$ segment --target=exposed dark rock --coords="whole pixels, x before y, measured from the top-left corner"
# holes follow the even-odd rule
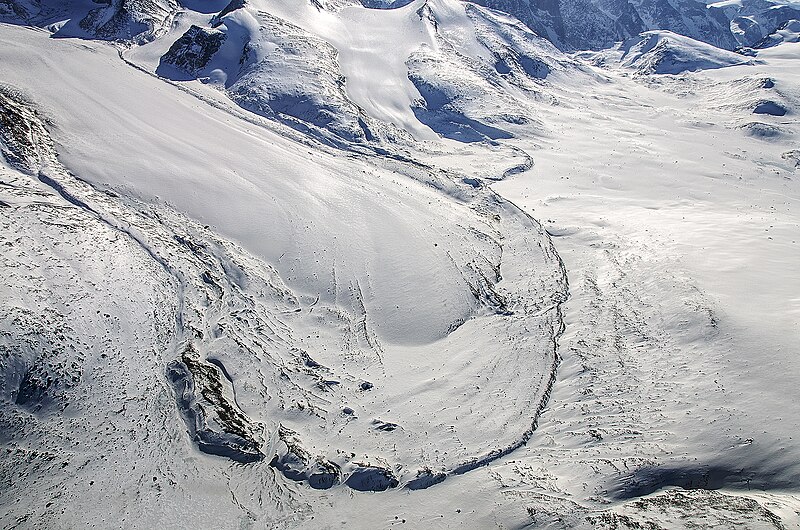
[[[247,4],[246,0],[231,0],[229,4],[214,17],[211,22],[212,27],[217,27],[221,22],[222,17],[232,12],[242,8]]]
[[[447,478],[447,474],[440,472],[435,472],[427,467],[417,472],[417,476],[405,485],[406,489],[414,490],[425,489],[442,482]]]
[[[211,59],[225,41],[225,34],[219,30],[202,28],[193,24],[170,48],[166,54],[161,58],[160,69],[166,64],[192,76],[198,75],[209,63]]]
[[[341,471],[338,465],[319,456],[315,458],[303,447],[297,433],[281,425],[278,432],[279,441],[276,454],[270,464],[284,475],[288,479],[299,482],[306,481],[311,488],[318,489],[328,489],[340,483],[341,479]]]
[[[186,424],[190,436],[195,442],[200,450],[206,453],[226,457],[241,463],[252,463],[265,458],[260,451],[260,444],[255,440],[249,420],[223,393],[223,387],[219,369],[212,364],[202,362],[191,347],[187,347],[180,360],[173,361],[167,367],[166,375],[174,390],[178,408]],[[209,415],[213,416],[213,422],[220,427],[216,429],[209,424]]]
[[[398,427],[398,425],[394,423],[381,421],[382,420],[373,420],[373,425],[375,425],[375,429],[380,431],[387,432],[395,431]]]
[[[388,489],[397,487],[399,483],[390,470],[379,467],[367,465],[362,465],[354,470],[344,484],[357,491],[384,491]]]

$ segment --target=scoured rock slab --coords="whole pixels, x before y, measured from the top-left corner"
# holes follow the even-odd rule
[[[178,408],[186,424],[189,434],[200,450],[206,453],[226,457],[241,463],[251,463],[263,460],[260,444],[255,438],[249,420],[224,394],[221,376],[217,367],[201,361],[190,345],[183,354],[181,360],[175,360],[167,366],[167,377],[174,390]]]

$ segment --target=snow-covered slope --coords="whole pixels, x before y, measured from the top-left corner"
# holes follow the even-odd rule
[[[102,2],[58,0],[3,0],[0,4],[0,21],[27,24],[46,27],[56,35],[66,37],[97,38],[101,39],[146,42],[160,36],[167,31],[179,7],[175,0],[112,0],[108,2]]]
[[[466,141],[509,136],[508,125],[530,122],[533,112],[526,101],[551,71],[578,68],[549,43],[512,18],[468,4],[434,0],[414,2],[394,10],[373,10],[350,6],[334,11],[319,8],[309,2],[266,4],[233,2],[208,21],[208,26],[191,25],[160,58],[156,73],[177,80],[196,78],[221,87],[243,108],[284,121],[294,128],[334,143],[405,143],[414,139],[431,140],[440,135]],[[152,70],[152,56],[164,46],[156,43],[127,55],[132,61]],[[485,101],[497,102],[495,108],[482,107]],[[371,28],[369,32],[358,31],[362,26]]]
[[[751,63],[753,61],[747,57],[731,52],[685,37],[670,32],[656,31],[644,33],[636,38],[630,39],[620,45],[618,49],[620,54],[619,61],[622,66],[632,69],[641,74],[679,74],[683,72],[715,69]]]
[[[95,5],[13,16],[14,25],[0,24],[0,249],[0,479],[0,521],[3,527],[392,527],[666,527],[697,526],[793,527],[799,525],[798,364],[798,168],[795,116],[800,105],[796,44],[786,42],[747,57],[666,31],[649,32],[608,51],[568,55],[508,14],[457,0],[415,0],[365,8],[356,1],[256,1],[134,5],[150,19],[112,37],[94,29],[73,40],[20,26],[42,26],[66,37]],[[104,17],[135,8],[124,3],[99,7]]]
[[[57,193],[52,200],[129,245],[162,272],[152,281],[173,286],[167,303],[143,309],[162,330],[148,356],[159,375],[143,376],[163,392],[176,391],[178,406],[163,409],[174,431],[186,421],[190,436],[202,451],[249,462],[281,456],[272,464],[289,478],[328,486],[344,483],[355,489],[384,489],[401,481],[423,486],[456,470],[504,453],[527,439],[552,378],[555,362],[554,338],[560,327],[559,305],[567,295],[563,271],[546,235],[533,220],[488,190],[461,181],[458,176],[385,158],[352,160],[322,151],[309,156],[307,148],[218,110],[196,113],[197,99],[120,62],[113,50],[97,44],[87,61],[85,45],[49,40],[43,34],[9,29],[2,62],[17,66],[8,82],[28,88],[31,99],[53,113],[56,130],[81,131],[60,137],[60,160],[49,151],[50,141],[31,104],[7,99],[8,138],[32,128],[41,132],[30,148],[7,142],[10,163]],[[36,348],[4,368],[11,390],[33,367],[50,362],[48,349]],[[60,415],[30,416],[12,406],[5,421],[31,423],[31,431],[56,430]],[[27,295],[35,277],[22,275],[6,298],[11,307],[32,307]],[[105,72],[103,78],[78,98],[62,89],[80,82],[84,71]],[[139,425],[153,452],[168,441],[154,431],[163,420]],[[10,169],[10,191],[23,194],[36,180]],[[495,394],[494,404],[477,411],[469,398],[481,389]],[[11,352],[28,326],[21,322],[8,329]],[[88,378],[92,367],[76,360],[72,367],[78,379]],[[43,160],[31,166],[13,160],[42,151]],[[30,445],[22,430],[14,429],[7,443]],[[63,338],[76,351],[87,331]],[[25,214],[25,203],[8,196],[3,202]],[[62,163],[99,188],[90,187],[65,172]],[[45,72],[56,82],[41,87],[33,81]],[[45,437],[34,445],[44,451],[58,444]],[[115,104],[102,108],[91,104],[102,96]],[[92,431],[76,409],[74,423]],[[80,399],[65,387],[64,401]],[[124,329],[110,339],[124,344]],[[63,316],[73,326],[80,313]],[[41,70],[21,67],[29,63],[41,64]],[[108,287],[122,290],[125,279]],[[81,264],[86,257],[64,258]],[[114,159],[104,155],[120,147]]]

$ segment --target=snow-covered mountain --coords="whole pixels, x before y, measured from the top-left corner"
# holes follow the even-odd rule
[[[582,52],[580,55],[591,60],[596,64],[603,64],[607,65],[617,63],[640,74],[678,74],[688,71],[698,71],[722,68],[738,65],[752,64],[753,58],[712,46],[708,44],[666,31],[649,31],[623,42],[612,48],[599,52]]]
[[[112,40],[118,39],[145,42],[161,35],[168,29],[180,5],[174,0],[112,0],[108,2],[57,0],[3,0],[0,4],[0,20],[46,27],[56,35],[85,37]]]
[[[618,41],[628,39],[648,30],[667,30],[726,49],[733,49],[737,43],[730,31],[729,20],[723,11],[715,7],[707,7],[705,3],[693,0],[549,0],[545,2],[498,0],[481,0],[480,4],[513,14],[539,34],[545,36],[561,48],[571,50],[600,49],[607,47]]]
[[[332,12],[309,2],[269,13],[267,4],[237,2],[226,7],[202,26],[192,24],[160,58],[156,73],[175,80],[199,79],[223,89],[240,106],[255,113],[280,120],[294,128],[330,142],[395,145],[431,137],[431,132],[466,141],[511,137],[506,129],[535,120],[528,101],[551,72],[572,70],[580,75],[580,68],[548,42],[514,19],[469,4],[457,12],[449,2],[420,2],[393,10],[372,11],[352,7]],[[365,46],[352,48],[343,38],[351,39],[358,25],[369,24],[372,33],[363,37]],[[380,67],[383,76],[363,78],[361,72],[373,72]],[[404,49],[397,50],[397,42],[405,37]],[[399,80],[396,86],[385,79]]]
[[[787,42],[791,43],[800,41],[800,20],[796,19],[786,21],[782,24],[773,32],[765,37],[756,44],[755,47],[760,48],[766,48],[775,46]]]
[[[734,36],[740,44],[744,46],[759,47],[761,40],[777,30],[789,21],[800,18],[800,4],[766,0],[757,0],[744,2],[736,1],[725,1],[713,4],[712,7],[722,9],[731,21],[730,26]]]
[[[666,30],[722,48],[731,50],[739,46],[753,46],[788,20],[797,19],[800,6],[772,0],[735,0],[716,3],[707,6],[705,2],[694,0],[552,0],[538,2],[527,0],[481,0],[477,3],[514,15],[539,34],[548,38],[560,48],[570,50],[602,49],[650,30]]]
[[[726,0],[708,5],[700,0],[550,0],[539,2],[528,0],[481,0],[476,3],[516,17],[539,35],[548,39],[559,48],[569,50],[602,49],[646,31],[665,30],[730,50],[740,46],[751,47],[789,21],[800,18],[800,5],[779,0]],[[58,35],[145,42],[162,35],[170,26],[176,13],[183,9],[177,0],[116,0],[105,2],[58,0],[1,0],[0,5],[0,20],[48,27]],[[357,6],[381,9],[395,9],[411,4],[410,0],[311,0],[300,5],[311,5],[319,11],[336,11]],[[239,9],[270,11],[245,0],[233,0],[229,3],[212,2],[187,6],[203,13],[219,12],[212,25],[225,24],[222,19],[227,17],[230,24],[236,17],[226,16]]]
[[[592,1],[524,2],[285,0],[79,2],[0,0],[0,394],[0,523],[4,528],[155,527],[272,528],[392,527],[679,528],[686,526],[780,528],[800,525],[800,413],[797,408],[800,277],[797,273],[800,70],[792,4]]]

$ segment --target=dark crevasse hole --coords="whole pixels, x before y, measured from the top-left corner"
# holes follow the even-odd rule
[[[507,65],[505,61],[501,60],[498,60],[495,64],[495,70],[502,75],[505,75],[510,73],[511,72],[511,68]]]
[[[772,101],[762,101],[757,104],[753,111],[754,114],[763,114],[775,116],[783,116],[787,114],[787,109],[780,105]]]

